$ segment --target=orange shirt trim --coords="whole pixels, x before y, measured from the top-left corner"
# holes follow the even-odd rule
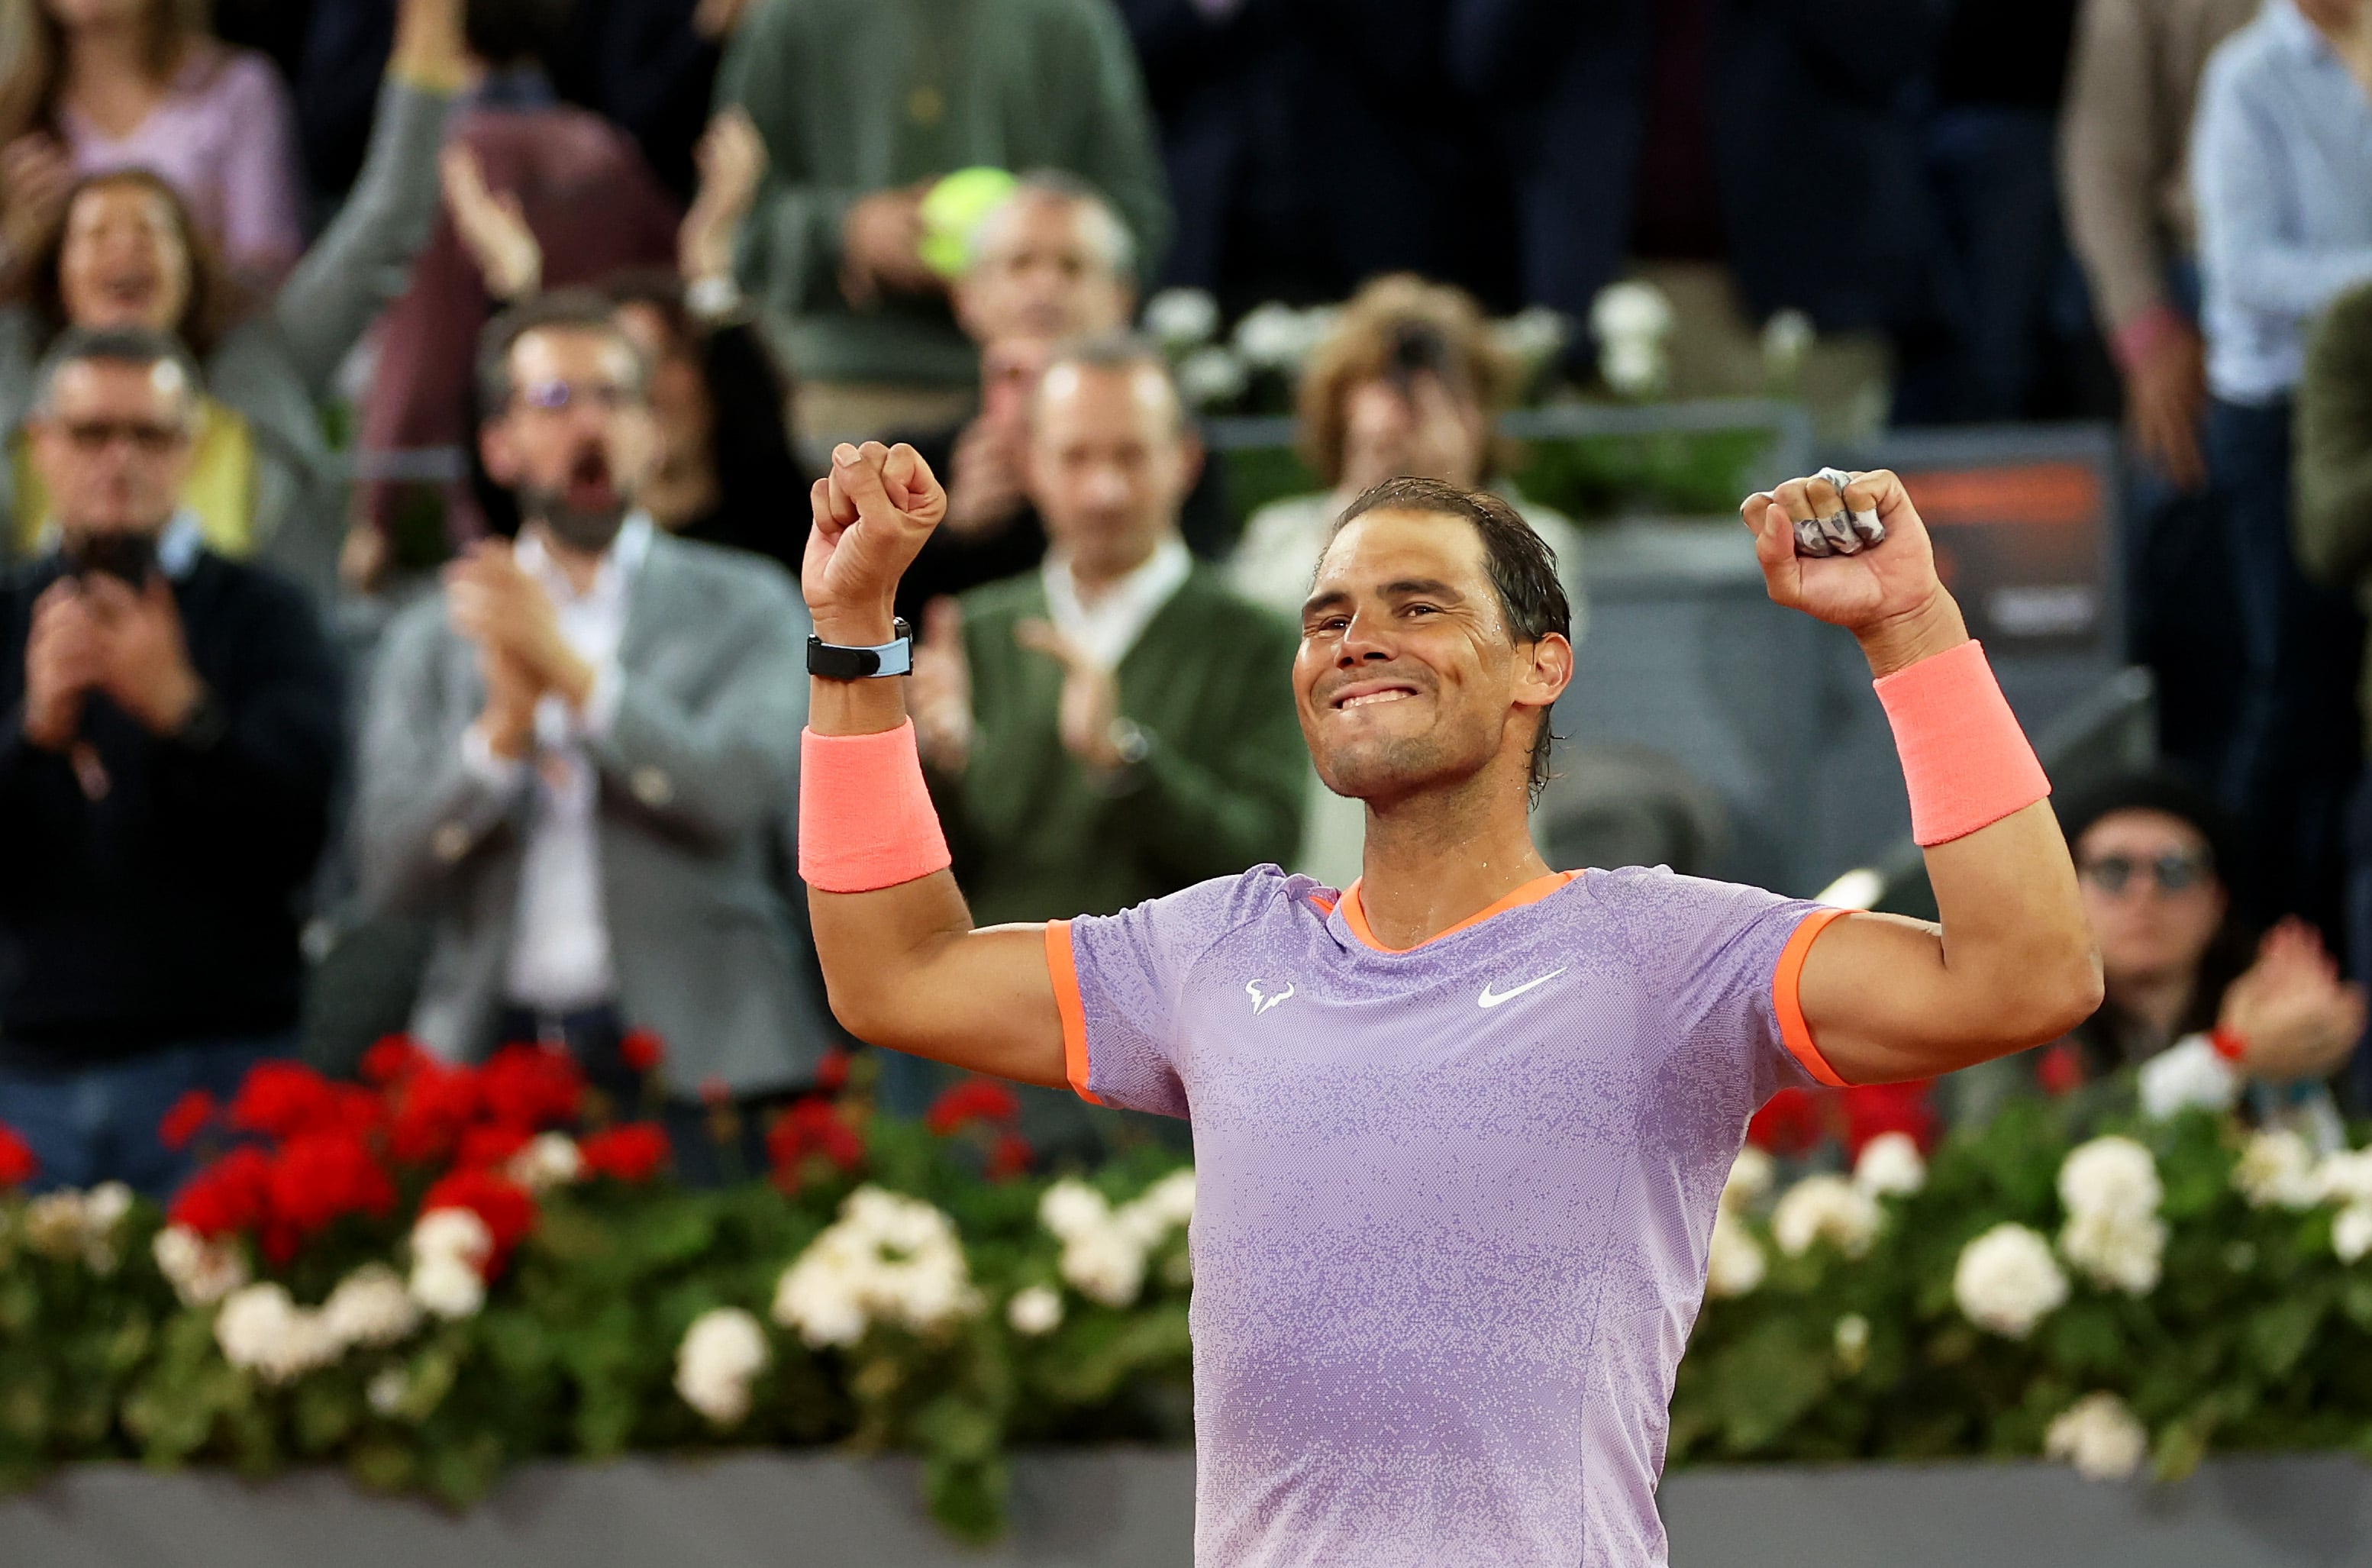
[[[1819,1083],[1833,1087],[1850,1086],[1820,1052],[1801,1006],[1800,983],[1802,967],[1815,939],[1831,923],[1849,912],[1838,909],[1819,909],[1805,917],[1797,925],[1777,959],[1773,981],[1774,1008],[1779,1021],[1783,1045]]]
[[[1524,885],[1482,911],[1425,940],[1436,941],[1480,923],[1504,912],[1544,899],[1583,876],[1579,871],[1552,873]],[[1361,878],[1344,890],[1339,906],[1349,929],[1363,944],[1378,952],[1392,953],[1415,950],[1390,948],[1376,938],[1367,923],[1359,892]]]
[[[1084,1005],[1077,979],[1069,921],[1052,921],[1045,926],[1046,955],[1063,1033],[1066,1079],[1076,1094],[1091,1103],[1102,1103],[1089,1089],[1089,1063]]]

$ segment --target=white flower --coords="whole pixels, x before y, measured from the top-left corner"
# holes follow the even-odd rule
[[[228,1295],[219,1309],[214,1327],[216,1342],[227,1362],[255,1373],[267,1383],[278,1384],[334,1361],[342,1349],[319,1311],[296,1306],[285,1289],[274,1282],[247,1285]]]
[[[1866,1318],[1857,1313],[1848,1313],[1837,1318],[1832,1330],[1833,1350],[1839,1365],[1849,1376],[1858,1373],[1866,1364],[1872,1329]]]
[[[2353,1202],[2334,1217],[2331,1237],[2334,1253],[2342,1263],[2352,1265],[2372,1251],[2372,1205]]]
[[[171,1285],[184,1307],[196,1307],[214,1304],[247,1283],[250,1277],[244,1251],[236,1240],[228,1237],[208,1240],[188,1226],[171,1224],[157,1233],[152,1243],[152,1254],[160,1272]]]
[[[1492,335],[1498,348],[1529,368],[1536,368],[1562,351],[1571,338],[1572,326],[1564,315],[1552,307],[1536,305],[1493,325]]]
[[[2276,1206],[2292,1210],[2310,1209],[2321,1200],[2324,1191],[2312,1148],[2296,1131],[2285,1128],[2254,1132],[2245,1145],[2232,1174],[2232,1184],[2252,1207]]]
[[[1757,1146],[1750,1144],[1741,1148],[1726,1180],[1719,1201],[1719,1208],[1726,1213],[1742,1213],[1769,1191],[1775,1180],[1776,1161],[1768,1152]]]
[[[710,1308],[692,1323],[679,1348],[674,1386],[685,1401],[717,1426],[738,1424],[750,1411],[751,1398],[750,1381],[771,1363],[771,1349],[758,1318],[741,1307]]]
[[[1232,338],[1234,348],[1247,365],[1256,369],[1286,370],[1293,367],[1307,351],[1310,342],[1302,313],[1285,305],[1273,301],[1258,306],[1239,319]]]
[[[35,1198],[27,1206],[21,1219],[27,1242],[34,1250],[61,1260],[81,1260],[93,1272],[112,1273],[120,1261],[114,1230],[133,1207],[132,1190],[122,1181],[105,1181],[85,1191],[62,1190]]]
[[[2153,1121],[2169,1120],[2186,1109],[2201,1108],[2218,1112],[2229,1111],[2238,1102],[2243,1085],[2242,1075],[2215,1050],[2207,1036],[2193,1033],[2142,1064],[2138,1072],[2138,1089],[2144,1114]]]
[[[1848,1258],[1860,1258],[1867,1252],[1882,1225],[1883,1214],[1872,1197],[1841,1176],[1822,1172],[1803,1178],[1781,1197],[1772,1214],[1773,1239],[1788,1256],[1800,1256],[1817,1241],[1825,1240]]]
[[[1099,1191],[1075,1179],[1065,1178],[1052,1184],[1041,1198],[1039,1209],[1040,1223],[1058,1238],[1068,1239],[1103,1227],[1110,1222],[1110,1205]]]
[[[1915,1194],[1924,1187],[1927,1167],[1914,1138],[1901,1131],[1880,1133],[1865,1144],[1855,1165],[1853,1184],[1866,1193],[1875,1196]]]
[[[852,1194],[843,1204],[842,1217],[817,1237],[780,1278],[771,1313],[777,1324],[796,1330],[811,1348],[855,1343],[872,1321],[888,1321],[919,1331],[931,1331],[982,1309],[979,1293],[972,1287],[961,1244],[948,1217],[926,1202],[868,1186]]]
[[[2111,1135],[2096,1138],[2069,1152],[2061,1167],[2056,1183],[2063,1202],[2070,1216],[2113,1215],[2144,1220],[2156,1214],[2164,1192],[2151,1155],[2145,1147],[2126,1136]]]
[[[2071,1214],[2059,1235],[2059,1250],[2096,1285],[2138,1296],[2148,1295],[2159,1282],[2167,1226],[2155,1216],[2111,1210]]]
[[[1243,395],[1250,383],[1250,373],[1239,356],[1228,348],[1215,345],[1195,350],[1178,364],[1175,373],[1180,394],[1190,407],[1203,409],[1231,403]]]
[[[475,1261],[459,1251],[435,1251],[416,1258],[406,1286],[412,1298],[428,1311],[448,1322],[475,1316],[484,1306],[485,1283]]]
[[[415,1264],[433,1259],[454,1259],[477,1267],[493,1254],[493,1237],[483,1220],[473,1211],[466,1208],[449,1207],[434,1209],[419,1216],[411,1235],[411,1249]]]
[[[1016,1293],[1007,1305],[1007,1321],[1014,1331],[1026,1337],[1040,1337],[1051,1332],[1060,1326],[1064,1314],[1060,1293],[1044,1284],[1035,1284]]]
[[[84,1198],[79,1191],[59,1190],[36,1197],[26,1205],[22,1222],[26,1243],[34,1250],[45,1256],[62,1260],[77,1257],[82,1249],[84,1231]]]
[[[2372,1147],[2362,1150],[2334,1153],[2324,1157],[2317,1170],[2315,1182],[2320,1199],[2344,1204],[2372,1203]]]
[[[1109,1307],[1125,1307],[1134,1303],[1142,1290],[1146,1260],[1145,1249],[1116,1225],[1075,1237],[1064,1244],[1057,1267],[1064,1279],[1083,1295]]]
[[[1214,296],[1201,289],[1176,287],[1158,292],[1146,302],[1143,314],[1143,330],[1172,355],[1181,354],[1208,343],[1216,331],[1221,313]]]
[[[1709,1241],[1705,1289],[1711,1298],[1737,1297],[1750,1294],[1762,1283],[1768,1263],[1762,1248],[1733,1214],[1726,1211],[1717,1213]]]
[[[1191,1166],[1172,1171],[1159,1180],[1136,1201],[1135,1206],[1157,1215],[1171,1227],[1188,1226],[1194,1215],[1196,1191],[1196,1174]]]
[[[1766,322],[1761,337],[1761,351],[1767,375],[1775,381],[1790,381],[1799,374],[1817,338],[1816,326],[1808,315],[1799,309],[1788,308],[1774,313]]]
[[[1669,299],[1652,284],[1634,281],[1610,285],[1599,294],[1592,307],[1590,327],[1599,344],[1599,370],[1610,387],[1624,396],[1640,396],[1655,391],[1663,384],[1668,369],[1665,342],[1672,329],[1674,318]]]
[[[382,1417],[392,1418],[400,1414],[410,1391],[410,1378],[401,1366],[389,1366],[375,1375],[366,1386],[366,1398],[371,1409]]]
[[[356,1345],[381,1347],[395,1344],[416,1331],[422,1320],[422,1308],[407,1291],[403,1279],[388,1264],[374,1262],[359,1266],[338,1283],[323,1305],[322,1313],[329,1330],[343,1348]]]
[[[86,1264],[97,1273],[112,1274],[121,1260],[115,1232],[133,1206],[134,1194],[127,1184],[111,1179],[94,1186],[85,1194],[83,1252]]]
[[[1954,1272],[1953,1288],[1956,1304],[1973,1324],[2012,1339],[2023,1340],[2040,1321],[2066,1301],[2070,1286],[2044,1237],[2028,1226],[2004,1221],[1969,1242],[1960,1255]]]
[[[2148,1433],[2117,1395],[2099,1391],[2080,1399],[2052,1421],[2044,1438],[2047,1458],[2067,1460],[2087,1479],[2097,1481],[2126,1480],[2136,1474],[2147,1454]]]
[[[1653,395],[1664,386],[1669,373],[1669,362],[1660,343],[1622,339],[1605,344],[1599,361],[1600,374],[1611,390],[1625,397],[1642,398]]]
[[[583,1175],[584,1164],[577,1144],[566,1134],[548,1131],[536,1136],[506,1163],[506,1172],[512,1180],[531,1191],[539,1192],[576,1181]]]

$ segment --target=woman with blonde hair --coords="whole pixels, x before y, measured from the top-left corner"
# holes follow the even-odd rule
[[[77,179],[121,168],[151,168],[169,184],[238,276],[253,283],[275,282],[296,261],[304,246],[290,99],[274,65],[259,52],[223,45],[204,28],[204,0],[0,0],[0,237],[20,250],[55,223],[67,191]]]
[[[1404,475],[1500,492],[1550,547],[1571,609],[1573,637],[1578,642],[1585,623],[1578,530],[1568,518],[1517,495],[1503,474],[1508,455],[1495,422],[1519,390],[1520,368],[1494,342],[1480,307],[1463,290],[1397,273],[1371,281],[1352,298],[1306,366],[1297,391],[1301,454],[1330,489],[1268,504],[1254,513],[1227,568],[1232,587],[1297,621],[1333,519],[1350,501],[1378,482]],[[1366,818],[1360,804],[1331,794],[1311,773],[1299,869],[1340,888],[1358,874]]]

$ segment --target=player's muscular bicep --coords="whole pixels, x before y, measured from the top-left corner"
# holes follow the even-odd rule
[[[1854,912],[1831,922],[1813,940],[1801,970],[1798,998],[1815,1046],[1834,1071],[1849,1084],[1880,1083],[1928,1076],[1939,1070],[1934,1063],[1964,1030],[1966,1014],[1954,1017],[1956,980],[1944,962],[1943,933],[1934,923],[1889,914]]]
[[[811,908],[832,1010],[845,1028],[867,1043],[1017,1081],[1052,1086],[1065,1083],[1063,1027],[1041,924],[973,930],[946,873],[897,888],[858,895],[811,894]],[[926,901],[931,907],[908,911],[896,906]]]

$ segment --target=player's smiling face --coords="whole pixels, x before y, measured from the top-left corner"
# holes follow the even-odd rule
[[[1320,779],[1336,794],[1373,801],[1394,800],[1442,783],[1469,778],[1512,749],[1528,757],[1535,720],[1518,700],[1540,685],[1536,660],[1510,636],[1479,531],[1461,517],[1380,509],[1360,517],[1338,533],[1324,553],[1305,610],[1294,679],[1300,721]]]

